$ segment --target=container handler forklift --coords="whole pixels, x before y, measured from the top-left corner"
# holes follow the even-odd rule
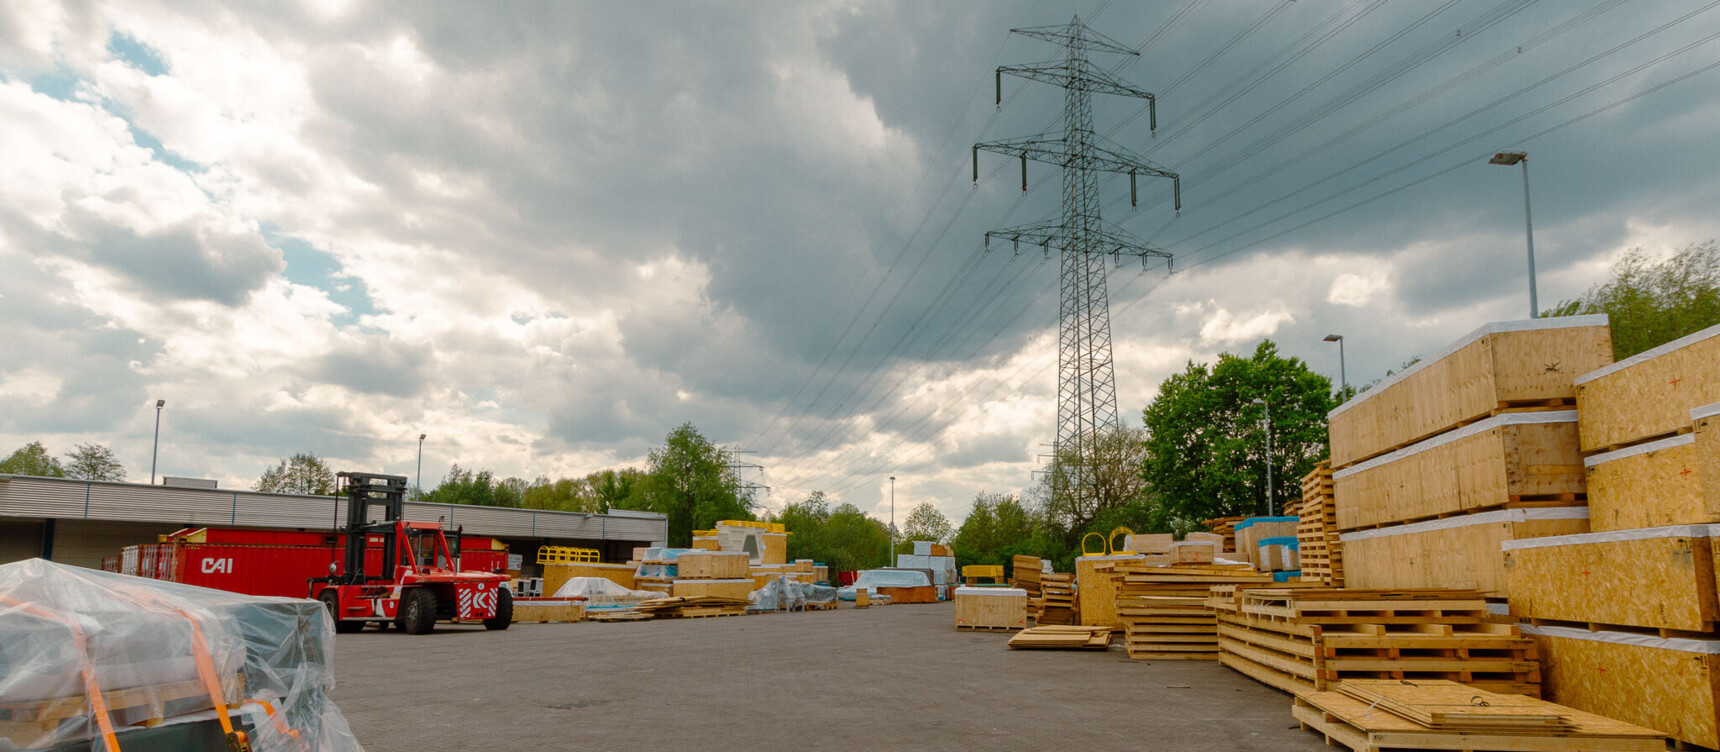
[[[459,571],[461,530],[445,531],[439,523],[405,521],[402,517],[406,477],[341,471],[337,479],[347,498],[347,522],[341,533],[344,537],[344,567],[338,575],[330,564],[330,576],[310,579],[310,597],[321,602],[328,610],[338,633],[357,632],[370,622],[384,628],[389,620],[407,634],[429,634],[438,620],[482,621],[488,630],[507,630],[512,618],[512,597],[502,573]],[[379,572],[367,571],[366,549],[379,543],[383,555]],[[371,509],[380,510],[380,520],[371,521]]]

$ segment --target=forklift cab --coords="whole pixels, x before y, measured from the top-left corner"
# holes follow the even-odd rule
[[[460,531],[443,531],[440,526],[430,523],[405,523],[402,539],[402,563],[409,563],[420,570],[439,569],[459,571]]]

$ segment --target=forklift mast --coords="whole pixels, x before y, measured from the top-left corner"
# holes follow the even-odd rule
[[[396,542],[397,522],[402,518],[407,479],[403,476],[353,472],[339,472],[339,481],[348,498],[347,520],[345,530],[344,570],[338,584],[363,585],[368,581],[365,562],[369,536],[376,532],[384,536],[382,551],[383,560],[378,579],[391,579],[395,570],[397,550]],[[370,522],[370,510],[373,506],[383,511],[381,520]]]

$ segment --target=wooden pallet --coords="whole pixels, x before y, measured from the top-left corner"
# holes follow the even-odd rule
[[[1292,712],[1303,728],[1321,733],[1329,745],[1347,747],[1356,752],[1397,752],[1411,750],[1447,750],[1469,752],[1664,752],[1667,738],[1658,732],[1549,703],[1541,703],[1547,713],[1565,718],[1570,730],[1558,733],[1465,732],[1433,729],[1338,692],[1304,692],[1297,695]],[[1493,697],[1483,693],[1477,700],[1488,701]]]
[[[1025,629],[1025,627],[1019,626],[1001,626],[979,625],[956,625],[955,629],[965,631],[992,632],[1015,632]]]
[[[587,612],[586,621],[603,622],[617,622],[648,621],[656,617],[652,614],[633,610],[596,610]]]
[[[1070,649],[1107,650],[1114,632],[1110,627],[1098,626],[1057,625],[1053,626],[1039,626],[1023,630],[1009,640],[1008,647],[1015,649]]]
[[[1300,518],[1297,529],[1301,577],[1305,580],[1316,580],[1334,587],[1342,587],[1344,583],[1341,544],[1336,524],[1336,511],[1333,475],[1329,462],[1323,461],[1302,479],[1303,498],[1297,513]]]
[[[1271,576],[1253,572],[1252,568],[1208,565],[1176,565],[1164,567],[1131,564],[1118,566],[1116,603],[1123,626],[1125,648],[1132,660],[1216,660],[1219,652],[1217,619],[1208,601],[1214,585],[1233,589],[1240,586],[1271,584]]]

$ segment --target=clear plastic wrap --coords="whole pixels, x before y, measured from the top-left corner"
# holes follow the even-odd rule
[[[854,601],[856,590],[862,588],[867,589],[871,597],[877,597],[876,587],[915,587],[928,586],[932,584],[924,572],[911,570],[866,570],[859,573],[854,585],[841,588],[837,591],[839,599],[846,601]]]
[[[362,749],[328,694],[333,685],[334,626],[321,603],[309,600],[250,596],[30,559],[0,566],[0,723],[0,749],[101,750],[116,752],[131,738],[149,735],[178,749],[199,750],[210,737],[224,745],[228,728],[246,734],[257,751],[357,752]]]
[[[667,593],[645,590],[633,590],[606,579],[593,577],[572,577],[556,591],[552,597],[559,598],[582,597],[586,598],[588,607],[598,608],[616,606],[631,606],[643,601],[668,597]]]
[[[830,586],[797,581],[787,576],[779,576],[767,582],[765,586],[752,592],[749,596],[750,604],[748,608],[754,611],[801,610],[809,603],[829,604],[837,602],[837,589]]]

